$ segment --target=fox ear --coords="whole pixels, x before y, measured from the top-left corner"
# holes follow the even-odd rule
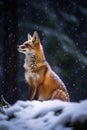
[[[32,42],[35,44],[40,42],[40,39],[37,32],[35,31],[33,35]]]
[[[28,40],[31,40],[32,36],[28,33]]]

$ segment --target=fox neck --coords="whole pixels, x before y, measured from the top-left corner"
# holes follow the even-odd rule
[[[25,70],[31,73],[32,72],[34,72],[38,69],[36,68],[40,69],[38,68],[39,64],[41,64],[45,62],[45,58],[43,52],[42,54],[38,55],[40,56],[32,54],[27,54],[25,57],[25,62],[24,66]]]

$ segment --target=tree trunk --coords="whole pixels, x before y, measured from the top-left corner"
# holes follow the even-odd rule
[[[17,83],[17,49],[18,33],[18,20],[17,5],[17,1],[9,0],[5,0],[4,3],[4,27],[5,31],[4,40],[4,97],[9,103],[13,103],[17,100],[18,96]]]

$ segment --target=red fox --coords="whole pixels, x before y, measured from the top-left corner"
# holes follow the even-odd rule
[[[29,100],[33,100],[36,94],[37,94],[38,98],[38,100],[42,101],[47,100],[58,99],[64,101],[69,101],[69,97],[68,93],[64,84],[61,80],[56,74],[57,73],[53,72],[51,68],[47,62],[45,58],[44,52],[43,51],[43,47],[42,47],[38,33],[35,31],[32,37],[29,33],[28,36],[28,40],[21,45],[18,46],[18,51],[25,54],[25,61],[24,65],[25,71],[25,78],[29,86]]]

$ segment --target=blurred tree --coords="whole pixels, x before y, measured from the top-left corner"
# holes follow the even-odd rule
[[[17,83],[17,79],[16,81],[17,75],[17,45],[18,29],[18,20],[17,5],[17,1],[13,2],[13,0],[5,0],[4,3],[4,31],[5,29],[4,34],[4,40],[5,38],[4,43],[4,96],[6,100],[10,103],[14,103],[17,100],[18,96],[17,87],[16,89]]]

